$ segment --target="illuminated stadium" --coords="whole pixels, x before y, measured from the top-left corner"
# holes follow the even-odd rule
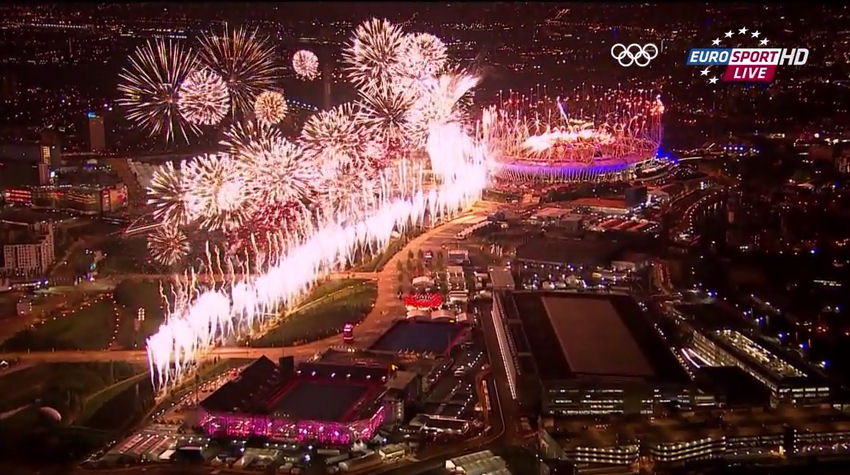
[[[659,95],[647,90],[605,90],[592,86],[585,86],[564,97],[533,96],[511,93],[498,104],[485,109],[477,131],[490,147],[491,157],[490,170],[497,182],[518,183],[547,183],[618,180],[632,177],[637,166],[654,166],[662,134],[661,118],[665,109]]]

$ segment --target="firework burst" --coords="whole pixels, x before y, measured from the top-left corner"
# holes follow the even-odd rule
[[[379,143],[386,144],[395,143],[402,144],[407,142],[411,131],[408,119],[408,112],[414,104],[416,97],[410,88],[402,87],[383,87],[369,91],[362,91],[358,104],[357,119],[376,131]]]
[[[419,82],[422,86],[418,97],[408,112],[407,119],[411,132],[410,137],[414,145],[422,145],[427,137],[431,125],[462,121],[465,110],[465,99],[468,95],[469,91],[477,85],[480,77],[467,73],[448,73],[437,78]]]
[[[308,155],[313,157],[322,164],[333,163],[334,167],[346,170],[350,168],[355,169],[367,169],[370,157],[375,151],[376,137],[374,128],[359,120],[351,104],[343,104],[327,111],[323,111],[310,117],[305,124],[301,133],[301,143]]]
[[[381,87],[389,84],[397,73],[398,65],[404,43],[404,35],[401,29],[386,20],[371,19],[358,26],[354,33],[353,39],[343,53],[344,60],[347,64],[346,70],[351,81],[354,85],[364,90]]]
[[[227,86],[219,75],[207,69],[204,69],[190,73],[178,90],[178,107],[182,115],[191,123],[201,125],[214,125],[220,122],[226,115],[230,106],[230,101]]]
[[[250,31],[241,28],[231,31],[226,28],[220,35],[209,33],[201,37],[200,42],[201,46],[200,57],[201,62],[221,76],[227,85],[230,95],[234,114],[250,110],[258,94],[273,87],[279,74],[279,69],[274,60],[274,50],[265,37],[259,36],[256,30]]]
[[[246,215],[250,213],[252,204],[245,193],[246,179],[237,160],[228,154],[208,154],[194,158],[188,162],[183,171],[187,190],[187,207],[190,213],[204,228],[230,230],[239,227],[245,220]]]
[[[298,77],[305,80],[315,80],[319,75],[319,69],[318,71],[319,62],[317,56],[312,52],[308,50],[299,50],[293,55],[292,62],[293,69]]]
[[[199,134],[200,130],[181,115],[178,106],[178,91],[185,78],[194,70],[196,63],[196,56],[190,49],[170,40],[157,39],[138,47],[130,61],[130,65],[119,74],[121,81],[118,88],[122,95],[117,102],[127,110],[127,118],[134,122],[151,136],[157,136],[164,132],[166,141],[172,141],[179,137],[187,143],[190,136]]]
[[[409,34],[405,36],[397,67],[399,74],[413,79],[420,80],[433,77],[442,72],[445,66],[447,58],[446,46],[438,37],[425,33]]]
[[[186,256],[190,250],[190,244],[185,234],[175,227],[164,225],[159,228],[150,235],[148,239],[148,245],[152,258],[158,263],[162,265],[169,266],[176,264]]]
[[[268,125],[278,124],[283,119],[287,112],[287,106],[284,97],[280,92],[272,91],[265,91],[257,97],[254,107],[254,113],[256,118],[261,124]]]
[[[161,221],[172,227],[182,226],[190,221],[187,205],[187,190],[182,180],[181,172],[170,162],[166,162],[166,164],[158,168],[153,172],[148,192],[148,203],[154,206],[153,216],[157,221]]]
[[[315,192],[315,186],[320,180],[319,168],[306,158],[302,148],[284,139],[274,139],[265,144],[259,144],[246,147],[241,161],[242,171],[248,178],[248,193],[252,195],[252,200],[271,205],[297,204],[302,206],[308,203]]]

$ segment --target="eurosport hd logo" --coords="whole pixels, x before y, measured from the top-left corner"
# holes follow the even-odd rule
[[[626,67],[634,66],[645,67],[659,54],[660,50],[655,44],[649,43],[642,45],[635,43],[627,45],[620,43],[615,43],[611,49],[611,55],[621,66]]]
[[[722,40],[719,36],[712,41],[712,47],[704,48],[693,48],[688,52],[686,64],[690,66],[706,66],[700,72],[700,77],[706,77],[708,84],[715,84],[720,80],[724,82],[757,82],[768,83],[773,81],[777,66],[800,66],[806,64],[809,52],[808,48],[784,48],[768,47],[770,41],[757,30],[752,30],[742,27],[736,33],[732,30],[725,32]],[[715,66],[726,67],[722,72],[711,69]],[[755,47],[743,47],[743,43],[755,43]],[[733,43],[738,44],[732,48]],[[724,46],[724,41],[729,46]]]

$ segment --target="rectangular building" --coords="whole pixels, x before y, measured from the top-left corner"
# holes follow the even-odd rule
[[[631,297],[619,295],[591,295],[550,292],[515,292],[501,291],[495,293],[493,315],[511,389],[523,403],[533,405],[539,400],[543,413],[552,416],[571,416],[593,414],[651,414],[655,405],[670,404],[682,407],[691,407],[691,385],[687,375]]]

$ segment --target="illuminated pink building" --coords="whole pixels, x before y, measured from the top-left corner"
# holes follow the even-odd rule
[[[229,382],[202,402],[199,408],[199,422],[209,435],[242,438],[251,436],[266,437],[272,440],[310,442],[332,445],[346,445],[358,440],[370,439],[386,417],[382,396],[386,390],[385,384],[391,370],[383,367],[355,368],[305,363],[298,371],[275,364],[266,358],[261,358],[243,370],[237,378]]]

